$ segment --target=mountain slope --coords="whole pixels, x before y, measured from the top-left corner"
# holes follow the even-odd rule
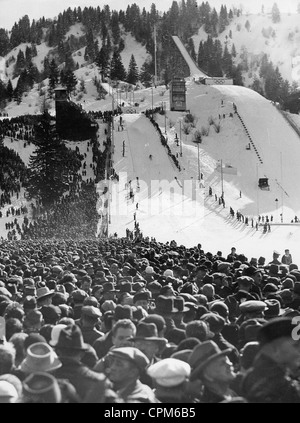
[[[237,65],[245,47],[248,53],[249,61],[254,60],[263,54],[267,54],[276,67],[278,66],[282,76],[290,82],[296,81],[300,84],[300,22],[299,15],[295,14],[281,14],[281,22],[276,24],[272,22],[271,15],[261,15],[251,14],[236,17],[218,38],[222,43],[223,47],[227,43],[230,52],[234,43],[238,54],[236,61]],[[202,27],[197,34],[192,37],[195,45],[195,51],[198,52],[200,41],[206,41],[208,35]],[[269,28],[274,29],[275,37],[266,38],[263,34],[264,28],[267,33]],[[248,19],[250,26],[249,33],[245,26]],[[245,80],[249,83],[253,82],[253,78],[251,76]],[[232,39],[228,36],[232,30]]]

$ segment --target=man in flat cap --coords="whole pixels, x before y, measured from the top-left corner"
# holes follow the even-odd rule
[[[133,347],[122,347],[120,348],[115,348],[109,352],[110,362],[108,372],[109,378],[113,385],[115,392],[127,403],[159,403],[150,387],[141,383],[140,378],[145,372],[149,362],[148,358],[138,349]]]
[[[81,319],[74,321],[80,328],[83,336],[84,342],[92,346],[96,340],[104,336],[104,333],[100,332],[96,327],[99,322],[102,315],[99,309],[93,306],[83,306],[81,312]]]
[[[256,298],[250,294],[250,292],[253,283],[253,279],[244,275],[243,277],[238,278],[237,282],[238,286],[238,293],[231,295],[226,298],[225,303],[229,309],[229,317],[230,321],[233,321],[240,316],[240,312],[239,305],[247,301],[251,300],[255,300]]]
[[[299,368],[300,358],[299,340],[293,336],[297,328],[293,323],[293,319],[280,317],[272,320],[264,325],[258,332],[258,341],[260,345],[260,349],[257,355],[253,366],[246,374],[242,383],[243,396],[250,402],[255,403],[300,403],[300,387],[299,382],[291,378]]]
[[[190,377],[191,369],[189,364],[181,360],[173,358],[166,358],[150,366],[147,370],[148,375],[153,379],[155,388],[154,392],[159,401],[163,403],[187,403],[191,402],[191,399],[187,393],[187,385]]]

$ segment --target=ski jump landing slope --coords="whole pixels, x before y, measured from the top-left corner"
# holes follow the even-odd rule
[[[252,159],[248,166],[249,170],[252,174],[251,181],[255,180],[255,186],[254,187],[257,191],[258,178],[268,177],[270,186],[270,192],[259,191],[259,198],[264,211],[271,210],[276,208],[275,200],[278,199],[278,207],[280,209],[283,201],[285,217],[298,215],[300,211],[299,181],[300,175],[300,138],[272,103],[254,91],[243,87],[235,86],[214,86],[214,89],[219,91],[223,95],[226,102],[232,102],[236,104],[239,113],[262,159],[263,164],[260,163],[252,147],[251,155]],[[236,162],[236,165],[240,167],[243,163]],[[247,185],[247,179],[242,182]],[[256,201],[255,195],[252,201]],[[285,223],[289,223],[285,219]]]
[[[191,77],[197,79],[205,77],[209,77],[208,76],[198,68],[193,60],[187,51],[181,40],[180,40],[178,36],[172,36],[173,39],[178,48],[189,67]]]

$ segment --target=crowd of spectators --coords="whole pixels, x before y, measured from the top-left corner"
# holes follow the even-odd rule
[[[6,136],[12,139],[23,140],[29,144],[34,141],[34,125],[38,120],[40,116],[28,115],[4,119],[0,120],[0,138]]]
[[[300,272],[287,249],[282,258],[276,250],[270,263],[263,257],[249,259],[234,249],[227,255],[205,252],[200,244],[193,248],[187,248],[174,242],[163,244],[148,238],[135,242],[125,239],[66,239],[44,240],[5,241],[0,244],[0,358],[0,402],[27,403],[178,403],[263,403],[300,402],[299,377],[300,351],[297,330],[292,319],[300,316]]]
[[[12,197],[15,195],[19,198],[21,190],[22,185],[26,179],[27,171],[25,165],[18,154],[14,151],[7,148],[0,144],[0,167],[1,171],[0,176],[0,208],[2,208],[7,204],[11,204]]]

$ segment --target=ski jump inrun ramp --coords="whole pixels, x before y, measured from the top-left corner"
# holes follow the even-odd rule
[[[178,36],[172,36],[173,39],[175,43],[182,55],[189,67],[190,71],[190,75],[196,80],[200,78],[210,78],[210,77],[198,68],[194,61],[189,54],[186,49],[182,42]]]

